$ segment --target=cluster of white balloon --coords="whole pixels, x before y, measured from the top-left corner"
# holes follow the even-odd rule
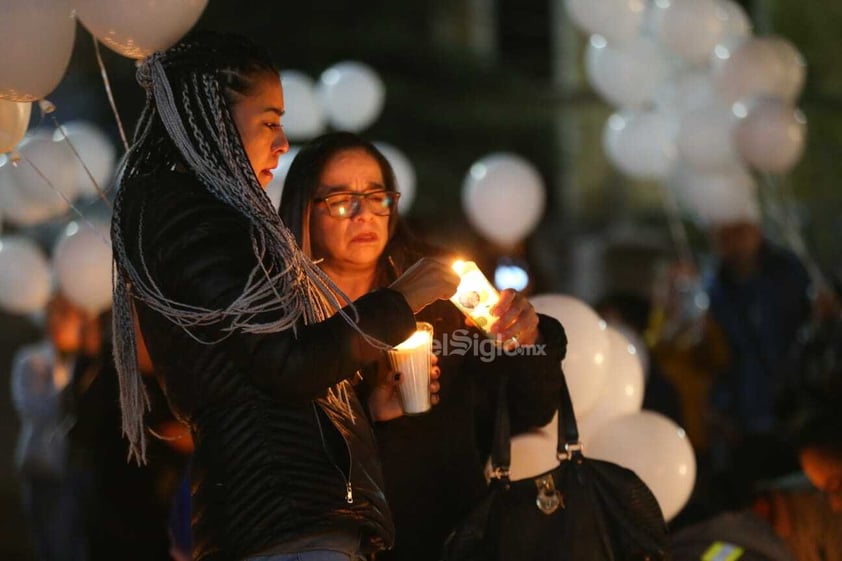
[[[175,43],[195,24],[207,5],[207,0],[173,0],[166,2],[136,2],[132,0],[30,0],[23,2],[12,0],[0,0],[0,10],[4,16],[0,21],[0,52],[5,53],[0,62],[0,153],[8,152],[21,140],[28,126],[30,102],[43,99],[54,90],[64,75],[71,57],[76,31],[76,19],[80,20],[95,38],[117,52],[129,58],[139,59]]]
[[[116,150],[107,137],[93,125],[81,121],[68,123],[52,131],[36,130],[27,135],[33,101],[42,100],[56,87],[64,75],[71,57],[78,19],[96,39],[127,58],[138,59],[174,44],[195,24],[207,5],[207,0],[173,0],[166,2],[138,2],[126,0],[0,0],[0,52],[5,53],[0,62],[0,214],[13,225],[20,227],[33,226],[65,215],[77,199],[99,195],[115,170]],[[107,225],[85,219],[69,224],[56,243],[49,262],[35,242],[20,235],[0,237],[0,308],[13,313],[32,313],[42,310],[56,284],[73,303],[95,314],[106,309],[111,305],[111,250]],[[49,103],[44,102],[42,110],[49,112]]]
[[[567,0],[566,7],[573,22],[590,34],[585,63],[588,82],[607,101],[618,109],[604,125],[603,146],[610,160],[623,173],[633,178],[662,180],[670,186],[686,210],[707,222],[722,222],[758,213],[757,184],[748,167],[765,174],[783,174],[792,168],[803,154],[806,132],[806,118],[793,104],[804,86],[805,62],[796,48],[782,37],[754,37],[748,16],[733,0]]]
[[[591,307],[575,298],[557,293],[534,296],[531,301],[537,311],[556,318],[564,325],[568,340],[567,352],[562,367],[572,400],[582,442],[587,456],[610,461],[632,469],[652,490],[666,519],[670,520],[684,507],[692,492],[696,475],[696,464],[693,449],[684,431],[670,419],[653,411],[641,410],[644,395],[646,352],[644,344],[633,333],[607,325]],[[558,462],[555,455],[558,419],[554,418],[546,427],[512,438],[512,479],[519,479],[537,475],[554,467]]]
[[[111,275],[112,259],[108,224],[91,222],[81,225],[77,222],[70,222],[54,246],[49,261],[35,241],[23,236],[3,236],[0,240],[0,309],[14,314],[32,314],[42,311],[53,292],[54,280],[63,294],[78,307],[95,314],[107,310],[111,305]]]
[[[22,161],[15,162],[13,157],[0,154],[0,216],[16,227],[31,227],[66,216],[71,206],[99,197],[99,186],[107,185],[114,172],[117,151],[106,135],[92,123],[74,120],[54,131],[34,130],[16,147]],[[111,301],[111,250],[107,225],[87,221],[71,222],[55,245],[50,264],[35,243],[20,235],[0,237],[0,307],[12,313],[33,313],[42,309],[52,292],[53,278],[70,301],[95,314],[109,308]]]

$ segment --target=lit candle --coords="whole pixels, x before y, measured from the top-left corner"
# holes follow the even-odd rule
[[[499,294],[479,269],[474,262],[459,260],[453,263],[452,267],[459,276],[461,280],[456,293],[450,300],[481,329],[487,333],[495,318],[490,312],[499,299]]]
[[[394,348],[396,349],[404,351],[407,350],[411,350],[423,346],[431,344],[432,334],[427,330],[419,330],[414,332],[411,336],[401,343]]]

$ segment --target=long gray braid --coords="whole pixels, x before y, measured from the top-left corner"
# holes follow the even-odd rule
[[[276,69],[264,54],[245,39],[234,36],[205,33],[142,61],[137,72],[137,80],[146,90],[147,100],[131,146],[121,166],[112,222],[112,241],[115,263],[113,282],[113,320],[114,356],[119,378],[123,433],[130,442],[129,456],[143,464],[146,456],[146,437],[143,417],[150,404],[138,370],[132,306],[135,298],[183,329],[195,340],[204,344],[214,344],[236,332],[259,334],[294,329],[301,319],[306,324],[325,320],[337,310],[355,328],[358,318],[353,307],[349,316],[341,308],[351,302],[300,249],[290,231],[285,227],[256,178],[232,118],[225,90],[232,81],[246,84],[256,75]],[[211,195],[250,220],[252,249],[258,262],[238,298],[224,309],[209,309],[171,300],[156,284],[147,270],[141,251],[140,263],[132,263],[127,254],[121,220],[123,186],[130,180],[179,165],[188,168]],[[328,390],[326,399],[354,419],[348,400],[348,381]],[[196,327],[217,326],[220,334],[214,341],[198,337]],[[380,349],[389,346],[359,331],[369,343]],[[272,319],[262,321],[268,311]],[[143,231],[133,233],[142,239]]]

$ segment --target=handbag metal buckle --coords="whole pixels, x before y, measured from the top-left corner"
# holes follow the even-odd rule
[[[580,452],[584,449],[584,445],[580,442],[574,443],[565,443],[564,448],[565,452],[556,454],[559,461],[563,461],[571,459],[573,452]]]
[[[536,505],[544,514],[549,515],[553,514],[560,507],[565,508],[564,500],[562,495],[556,488],[552,473],[539,477],[534,480],[538,490],[538,494],[536,500]]]

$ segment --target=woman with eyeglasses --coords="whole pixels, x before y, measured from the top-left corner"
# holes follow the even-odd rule
[[[506,289],[495,312],[499,318],[491,332],[502,341],[528,346],[542,344],[544,352],[538,356],[499,353],[491,357],[481,351],[499,347],[481,344],[486,338],[477,329],[467,326],[461,313],[450,302],[436,301],[416,315],[417,319],[432,323],[442,352],[435,370],[433,410],[418,416],[403,416],[393,382],[397,373],[390,371],[382,356],[362,369],[363,382],[355,386],[373,420],[386,482],[386,497],[393,512],[397,530],[395,550],[379,553],[377,559],[424,561],[439,558],[444,539],[485,490],[484,464],[490,448],[495,389],[500,375],[508,375],[509,410],[514,432],[548,423],[556,409],[561,379],[559,367],[567,341],[557,320],[537,314],[523,295]],[[354,300],[392,283],[421,257],[437,254],[444,261],[445,255],[413,241],[397,215],[398,194],[394,174],[387,160],[373,145],[351,133],[330,133],[314,140],[300,150],[286,175],[279,213],[304,250],[340,289]],[[456,340],[466,343],[453,353]],[[449,340],[452,350],[446,354],[444,342]]]
[[[133,456],[145,461],[147,432],[143,419],[149,404],[138,372],[134,323],[135,316],[171,410],[190,430],[195,447],[191,470],[193,558],[198,561],[355,561],[392,545],[394,532],[370,424],[350,385],[356,371],[378,356],[382,348],[399,343],[415,329],[413,311],[454,292],[458,278],[442,264],[425,260],[390,285],[351,303],[302,251],[277,215],[264,191],[281,154],[289,147],[280,122],[286,108],[278,70],[268,55],[244,37],[200,32],[141,62],[136,76],[146,91],[146,104],[119,176],[112,225],[115,264],[114,293],[114,347],[120,385],[123,428]]]

